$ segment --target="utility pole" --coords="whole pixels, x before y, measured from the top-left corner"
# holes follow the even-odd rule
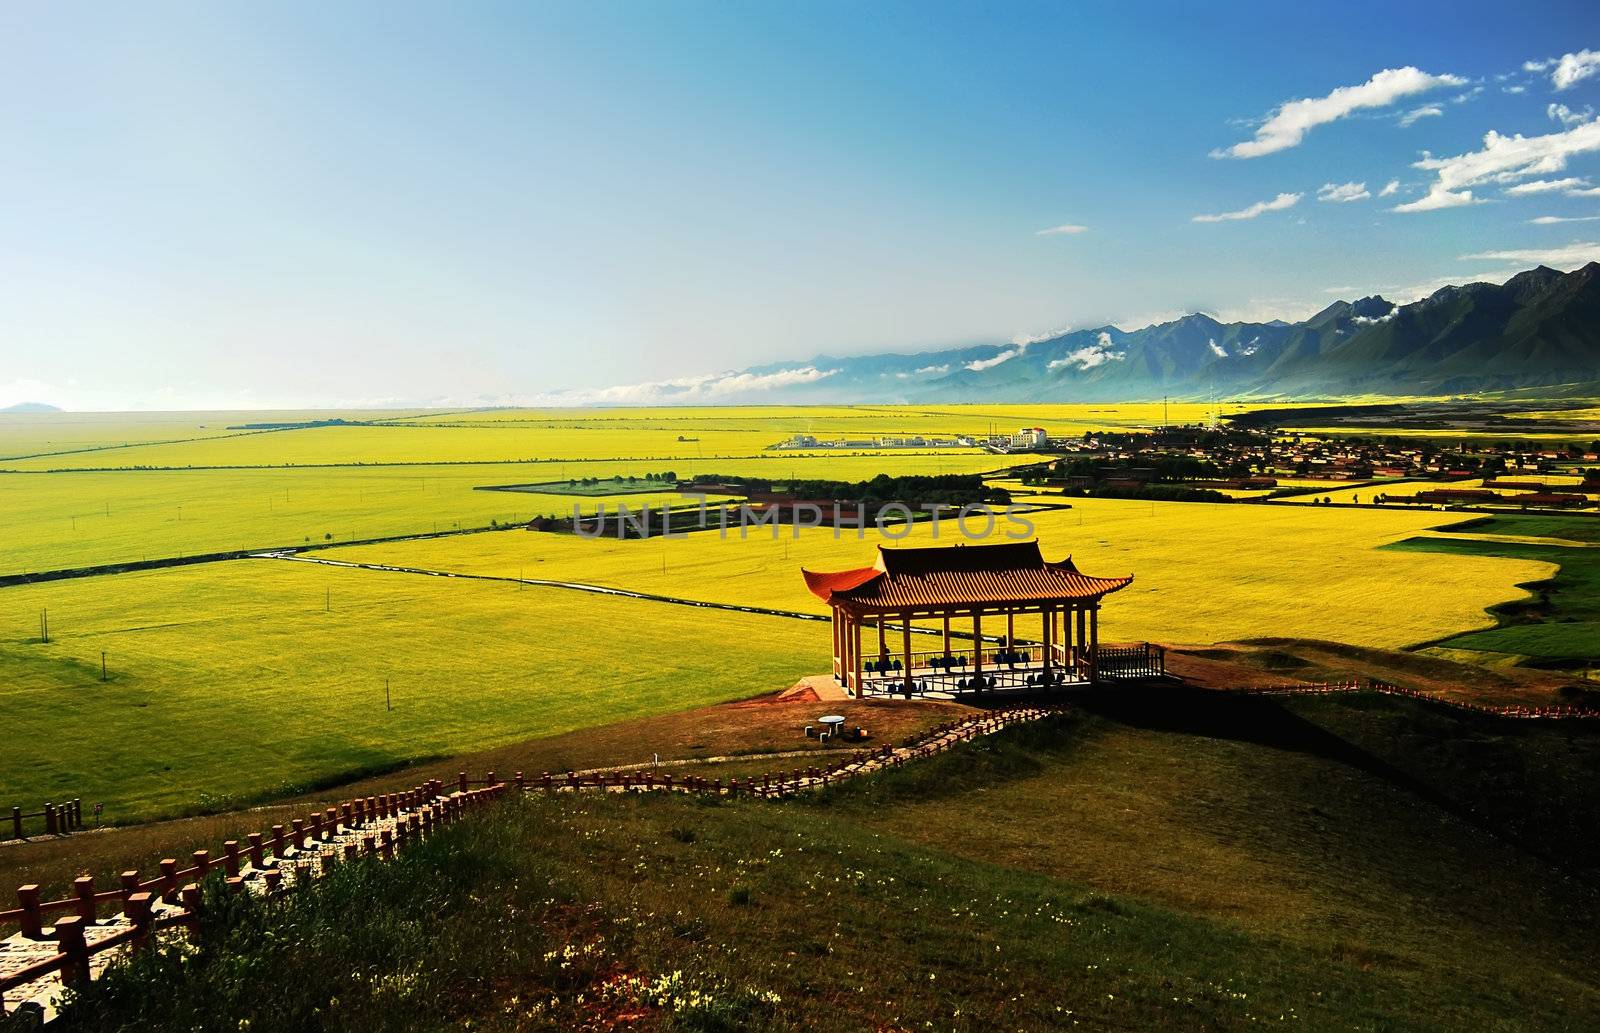
[[[325,588],[325,612],[331,612],[331,588]]]
[[[41,643],[49,643],[48,618],[48,613],[47,608],[41,610],[40,620],[41,634]]]
[[[386,711],[392,711],[392,706],[390,688],[390,678],[385,678],[385,689]]]
[[[106,652],[102,650],[102,670],[101,681],[104,682],[107,680],[107,673]]]

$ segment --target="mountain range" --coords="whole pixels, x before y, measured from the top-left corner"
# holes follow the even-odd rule
[[[1021,343],[977,345],[911,354],[882,354],[853,357],[819,356],[809,361],[811,379],[794,378],[762,399],[801,402],[1111,401],[1161,398],[1349,396],[1354,394],[1437,395],[1557,387],[1600,382],[1600,262],[1566,273],[1542,266],[1518,274],[1501,285],[1480,282],[1442,288],[1422,300],[1399,306],[1379,296],[1336,302],[1304,321],[1222,322],[1201,313],[1131,331],[1108,325]],[[743,370],[752,380],[778,380],[796,370],[793,361]]]

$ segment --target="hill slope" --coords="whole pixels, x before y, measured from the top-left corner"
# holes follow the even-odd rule
[[[1586,728],[1484,722],[1385,698],[1265,700],[1118,692],[1061,716],[812,798],[781,804],[651,796],[535,796],[437,836],[392,864],[354,864],[272,909],[215,922],[200,937],[212,949],[190,963],[158,960],[96,984],[68,1022],[80,1029],[248,1028],[395,1029],[807,1029],[1252,1029],[1268,1021],[1321,1029],[1592,1029],[1600,1019],[1600,992],[1590,960],[1600,892],[1567,862],[1584,854],[1593,786],[1551,777],[1552,770],[1593,772],[1597,738]],[[1574,823],[1505,826],[1532,793],[1583,813]],[[1505,778],[1471,775],[1486,762]]]

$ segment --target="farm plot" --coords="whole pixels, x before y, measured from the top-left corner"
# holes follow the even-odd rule
[[[659,493],[576,500],[571,494],[476,491],[477,487],[565,478],[635,476],[669,465],[684,477],[699,471],[757,476],[863,480],[885,471],[898,474],[985,472],[1021,459],[991,455],[798,456],[772,452],[759,459],[706,461],[674,460],[664,464],[577,462],[512,464],[217,470],[153,470],[35,474],[0,473],[0,575],[249,549],[255,550],[436,532],[529,520],[536,515],[571,516],[575,502],[588,511],[598,504],[684,504],[687,500]]]
[[[1525,559],[1377,551],[1377,547],[1455,518],[1435,513],[1085,499],[1030,517],[1048,559],[1071,555],[1083,570],[1099,574],[1134,573],[1136,582],[1106,602],[1101,634],[1109,639],[1205,642],[1257,637],[1319,638],[1392,648],[1493,625],[1484,608],[1526,595],[1516,584],[1546,576],[1550,565]],[[753,529],[747,539],[705,531],[680,539],[621,541],[519,531],[328,550],[328,558],[500,576],[580,581],[709,601],[764,605],[822,614],[826,610],[804,587],[798,569],[842,569],[871,563],[880,540],[875,531],[860,539],[854,531],[806,530],[797,538],[784,526],[775,540],[770,529]],[[932,526],[919,523],[902,544],[934,544]],[[946,544],[963,540],[947,521],[937,541]],[[812,650],[825,660],[826,639]]]
[[[39,801],[75,797],[106,804],[107,820],[123,820],[241,804],[399,764],[772,691],[826,664],[827,625],[490,582],[398,575],[272,560],[243,560],[197,567],[55,582],[0,590],[0,702],[12,747],[0,753],[0,783]],[[48,609],[51,642],[39,642],[40,613]],[[100,681],[103,651],[109,680]]]

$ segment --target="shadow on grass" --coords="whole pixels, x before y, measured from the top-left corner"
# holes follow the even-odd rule
[[[1236,697],[1185,689],[1140,689],[1132,691],[1109,691],[1087,695],[1076,702],[1081,709],[1099,719],[1132,728],[1232,741],[1308,755],[1344,766],[1381,781],[1569,875],[1594,884],[1594,874],[1442,790],[1287,707],[1284,701],[1261,697]],[[1352,695],[1330,701],[1343,708],[1386,711],[1417,727],[1416,732],[1437,735],[1462,735],[1481,723],[1501,720],[1470,715],[1433,715],[1422,712],[1423,704],[1372,695]]]

